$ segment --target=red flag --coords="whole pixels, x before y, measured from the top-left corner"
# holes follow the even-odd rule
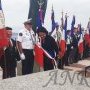
[[[90,46],[90,36],[88,32],[84,35],[85,45],[86,45]]]
[[[4,14],[2,9],[1,0],[0,1],[0,48],[2,48],[6,46],[7,46],[8,42],[7,37],[7,33],[5,29],[4,30],[5,25],[5,21]]]
[[[40,43],[36,44],[34,48],[35,56],[34,57],[36,61],[40,66],[41,67],[45,66],[43,64],[43,57],[44,59],[43,55],[43,51],[40,46],[39,44]]]
[[[84,50],[83,42],[83,38],[82,33],[80,39],[78,43],[78,48],[79,54],[82,54]]]
[[[0,50],[0,59],[3,54],[4,56],[4,51],[1,47]]]
[[[0,29],[0,48],[2,48],[8,45],[7,32],[5,29]]]
[[[65,30],[63,30],[62,33],[61,40],[59,44],[60,48],[60,50],[59,54],[61,58],[65,55],[66,50],[66,46],[65,35]]]

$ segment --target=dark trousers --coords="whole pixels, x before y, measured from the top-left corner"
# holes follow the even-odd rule
[[[2,68],[3,72],[3,79],[14,77],[16,76],[16,68],[12,67],[14,68],[9,68],[5,67],[7,68]]]
[[[79,47],[74,47],[72,51],[72,53],[73,63],[77,63],[79,59],[78,48]]]
[[[62,58],[58,60],[58,67],[59,69],[63,69],[65,67],[63,66],[67,64],[66,57],[66,52],[65,54]]]
[[[69,58],[71,50],[71,45],[67,45],[67,49],[65,57],[66,57],[65,60],[65,64],[66,66],[69,65]]]
[[[87,44],[85,47],[84,45],[84,52],[83,56],[84,54],[83,58],[88,58],[89,56],[90,51],[89,53],[90,48],[89,48]]]
[[[25,60],[22,60],[22,75],[30,74],[33,73],[34,60],[34,57],[33,50],[29,50],[25,49],[23,51],[25,55]]]
[[[46,56],[44,56],[44,71],[50,70],[54,69],[53,62],[53,61]]]

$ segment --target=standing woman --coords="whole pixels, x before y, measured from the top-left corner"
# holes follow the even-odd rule
[[[53,58],[55,58],[57,56],[58,52],[58,48],[57,44],[53,38],[54,37],[52,37],[48,35],[48,31],[45,29],[47,28],[41,27],[39,28],[38,28],[37,32],[39,37],[41,38],[41,47]],[[45,53],[43,53],[44,59],[43,63],[44,61],[44,71],[45,71],[49,70],[54,69],[53,62],[53,60],[48,57]]]

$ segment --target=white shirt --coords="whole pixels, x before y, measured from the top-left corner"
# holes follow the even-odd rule
[[[55,40],[56,42],[59,41],[60,41],[62,33],[63,32],[59,29],[60,30],[56,31],[56,28],[51,35]]]
[[[65,43],[70,44],[71,44],[71,36],[67,35],[67,42]]]
[[[33,30],[27,31],[29,30],[25,29],[21,31],[20,31],[18,35],[17,41],[21,42],[22,48],[23,49],[33,49],[34,48],[35,40],[35,35]]]

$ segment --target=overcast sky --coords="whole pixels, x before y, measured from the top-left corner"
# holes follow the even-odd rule
[[[61,13],[63,9],[64,14],[67,13],[69,17],[68,18],[68,29],[70,29],[72,17],[74,14],[76,17],[76,27],[78,23],[81,23],[83,27],[87,28],[86,27],[87,23],[90,16],[90,0],[48,0],[48,5],[45,18],[45,25],[49,32],[51,29],[51,14],[52,4],[54,9],[55,15],[55,20],[60,24]],[[19,31],[19,28],[20,30],[23,26],[23,22],[26,20],[27,20],[29,8],[29,0],[2,0],[2,5],[5,17],[6,26],[11,26],[14,30],[15,31]]]

